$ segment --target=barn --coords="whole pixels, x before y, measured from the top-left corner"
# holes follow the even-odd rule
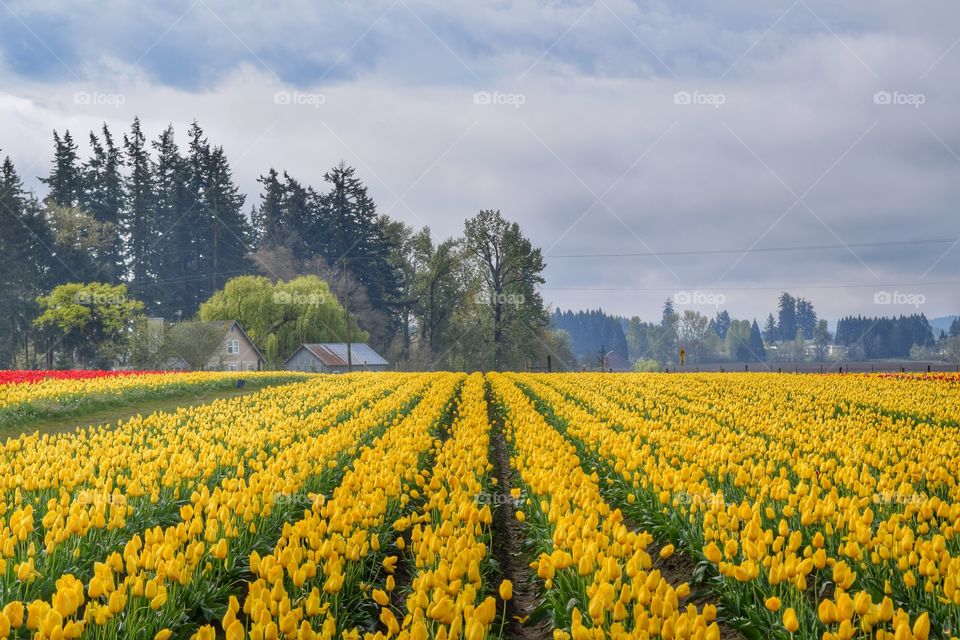
[[[302,344],[283,364],[284,370],[324,373],[348,373],[348,356],[346,343]],[[352,367],[354,371],[388,371],[391,364],[365,343],[351,343],[350,348],[351,353]]]

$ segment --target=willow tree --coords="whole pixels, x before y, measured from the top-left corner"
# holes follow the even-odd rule
[[[345,342],[348,336],[344,309],[325,281],[316,276],[301,276],[288,281],[273,282],[264,276],[241,276],[228,280],[223,289],[216,292],[200,308],[200,319],[204,321],[225,320],[237,320],[265,356],[270,365],[276,366],[295,351],[301,343],[331,342]],[[349,337],[352,342],[367,341],[367,334],[357,328],[356,322],[351,316]]]

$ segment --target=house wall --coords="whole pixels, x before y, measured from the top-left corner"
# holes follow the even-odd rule
[[[255,348],[240,330],[235,323],[225,335],[219,350],[209,361],[206,368],[210,370],[231,371],[250,371],[262,369],[263,363]],[[228,353],[228,343],[231,339],[239,342],[239,353],[234,354]]]

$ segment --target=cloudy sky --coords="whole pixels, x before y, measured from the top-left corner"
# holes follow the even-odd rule
[[[137,113],[151,138],[170,122],[183,134],[194,117],[227,152],[250,203],[258,198],[256,178],[272,166],[313,184],[340,158],[357,167],[382,211],[443,237],[460,233],[464,219],[482,208],[498,208],[518,222],[547,257],[545,299],[560,307],[595,308],[654,320],[668,294],[709,313],[721,302],[737,317],[765,317],[782,289],[811,299],[822,316],[924,312],[930,317],[960,312],[960,216],[960,5],[953,0],[848,2],[822,0],[713,2],[471,0],[358,0],[347,2],[189,0],[160,3],[74,0],[0,0],[0,146],[34,188],[52,160],[51,131],[69,128],[79,140],[104,121],[120,133]]]

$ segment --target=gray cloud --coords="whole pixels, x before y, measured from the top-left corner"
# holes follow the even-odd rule
[[[564,307],[596,307],[653,320],[670,292],[699,289],[722,292],[733,315],[765,317],[781,287],[812,299],[822,314],[912,312],[912,308],[873,307],[872,293],[898,283],[927,297],[923,310],[932,316],[958,311],[957,287],[935,283],[959,280],[960,250],[934,245],[798,252],[583,259],[562,259],[550,255],[709,250],[956,237],[960,135],[955,116],[960,99],[957,5],[940,1],[915,12],[889,1],[863,7],[848,3],[743,3],[721,16],[713,3],[635,3],[606,0],[596,3],[371,3],[242,12],[213,1],[166,10],[117,6],[100,15],[81,5],[9,3],[39,38],[57,39],[52,54],[18,21],[4,15],[0,84],[0,144],[30,180],[48,171],[52,128],[84,133],[105,120],[118,132],[138,113],[152,136],[172,121],[182,132],[197,117],[213,140],[224,145],[250,202],[257,198],[256,177],[272,165],[319,184],[323,170],[341,158],[358,166],[381,208],[417,226],[428,223],[439,236],[459,233],[464,218],[481,208],[496,207],[517,220],[548,255],[546,300]],[[122,96],[122,104],[76,104],[75,94]],[[276,105],[276,92],[302,98]],[[475,104],[476,91],[496,104]]]

